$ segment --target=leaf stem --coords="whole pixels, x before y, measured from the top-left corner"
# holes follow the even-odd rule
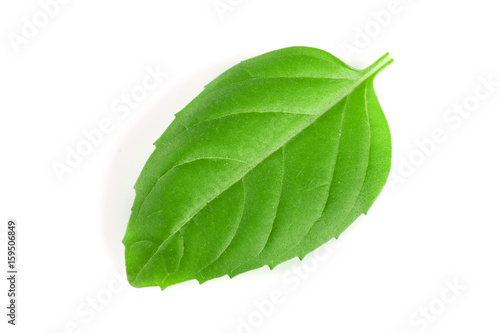
[[[371,65],[365,69],[365,73],[366,72],[370,73],[370,75],[375,75],[377,74],[393,62],[393,60],[390,56],[389,53],[386,53]]]

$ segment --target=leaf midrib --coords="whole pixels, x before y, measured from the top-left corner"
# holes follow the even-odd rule
[[[250,168],[245,172],[240,177],[230,184],[217,195],[211,198],[203,205],[189,216],[186,220],[181,223],[179,227],[168,236],[158,247],[148,260],[139,270],[133,282],[134,284],[136,282],[137,278],[141,272],[149,263],[164,247],[171,238],[172,237],[179,232],[179,230],[203,209],[222,193],[241,180],[258,165],[264,161],[267,158],[284,146],[307,128],[316,122],[323,115],[330,110],[344,98],[350,94],[368,79],[377,74],[381,70],[392,62],[392,60],[387,53],[363,71],[364,73],[360,76],[358,80],[354,81],[353,85],[341,95],[327,108],[316,116],[311,119],[310,123],[304,126],[295,132],[284,141],[283,144],[274,149],[268,154],[258,161]],[[147,196],[144,199],[146,202]],[[130,245],[131,247],[135,242]]]

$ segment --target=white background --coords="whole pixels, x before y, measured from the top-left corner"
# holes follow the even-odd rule
[[[13,34],[22,36],[25,16],[29,21],[42,9],[37,1],[3,1],[0,7],[1,168],[0,217],[2,234],[9,217],[17,220],[19,227],[19,292],[18,325],[14,329],[6,324],[7,285],[2,277],[0,327],[19,332],[336,332],[352,333],[371,332],[500,332],[499,198],[500,86],[476,104],[466,118],[445,118],[451,108],[476,101],[475,90],[486,92],[480,77],[500,82],[499,5],[491,0],[460,1],[400,0],[399,10],[382,28],[371,13],[390,9],[389,0],[364,1],[224,0],[232,9],[219,15],[212,0],[184,1],[145,0],[137,1],[68,1],[38,32],[16,48],[11,41]],[[301,264],[297,259],[281,265],[271,272],[267,267],[233,278],[219,278],[200,286],[195,280],[161,290],[157,288],[135,289],[116,281],[116,275],[125,276],[122,240],[134,195],[133,185],[153,147],[153,143],[173,119],[173,115],[198,94],[206,83],[238,61],[275,49],[296,45],[313,46],[329,51],[355,67],[365,68],[388,50],[395,61],[376,78],[375,89],[390,124],[393,138],[392,184],[388,184],[367,216],[361,217],[331,246],[333,253]],[[68,146],[74,148],[85,138],[81,131],[95,129],[103,119],[110,118],[115,128],[60,182],[53,169],[53,162],[64,163]],[[113,102],[142,83],[149,67],[168,71],[170,75],[122,120],[112,109]],[[424,154],[415,141],[426,141],[440,128],[447,138]],[[282,292],[282,303],[269,307],[270,294]],[[369,39],[360,44],[359,30],[371,29]],[[467,288],[452,294],[447,284],[456,283]],[[5,267],[5,240],[1,240],[1,267]],[[347,44],[359,49],[351,56],[344,50]],[[418,313],[430,307],[430,317],[425,319]],[[255,302],[267,304],[267,311],[258,310]]]

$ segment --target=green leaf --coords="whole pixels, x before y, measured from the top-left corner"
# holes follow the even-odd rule
[[[386,54],[365,70],[354,70],[329,53],[316,49],[304,47],[291,47],[268,53],[242,62],[222,74],[206,86],[202,93],[177,114],[175,119],[155,144],[156,148],[146,164],[135,185],[136,197],[124,239],[127,274],[130,282],[135,287],[158,286],[162,288],[192,279],[202,282],[225,275],[232,276],[267,265],[271,267],[297,256],[301,258],[332,238],[336,238],[360,215],[367,212],[384,186],[390,169],[391,143],[388,125],[373,90],[373,80],[376,74],[393,60]]]

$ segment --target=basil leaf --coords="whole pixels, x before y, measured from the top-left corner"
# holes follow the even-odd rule
[[[268,53],[242,62],[228,70],[206,86],[203,92],[183,109],[155,144],[156,148],[146,164],[135,186],[136,197],[124,239],[127,274],[131,284],[136,287],[159,286],[163,289],[171,285],[193,279],[203,282],[226,274],[232,277],[243,272],[267,265],[271,267],[296,256],[301,258],[333,237],[337,238],[360,214],[366,213],[384,186],[390,169],[391,143],[388,125],[373,90],[373,80],[376,74],[393,60],[386,54],[365,70],[354,70],[329,53],[316,49],[304,47],[291,47]]]

